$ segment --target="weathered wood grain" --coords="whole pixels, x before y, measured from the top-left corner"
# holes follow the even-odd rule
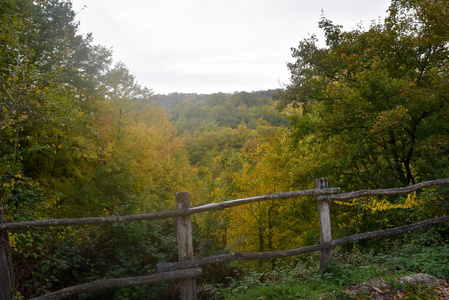
[[[82,293],[107,289],[133,286],[157,282],[161,281],[165,281],[199,276],[202,272],[202,268],[194,268],[190,269],[187,269],[154,274],[146,276],[121,278],[117,279],[105,279],[70,287],[45,295],[30,299],[31,300],[58,300],[74,296]]]
[[[386,196],[404,194],[413,192],[426,187],[433,186],[444,185],[449,184],[449,178],[444,179],[422,182],[411,186],[396,188],[381,189],[371,190],[362,190],[353,192],[336,194],[321,196],[316,197],[317,200],[322,200],[326,199],[336,201],[342,201],[349,200],[362,197],[377,196]]]
[[[317,200],[318,204],[319,219],[320,229],[320,243],[326,243],[332,241],[331,229],[330,208],[330,204],[328,199]],[[332,259],[332,250],[329,248],[320,251],[320,274],[324,274],[325,270],[331,261]],[[328,187],[328,182],[327,178],[319,178],[315,180],[315,185],[316,189],[323,189]]]
[[[315,189],[281,193],[277,193],[259,196],[238,199],[216,203],[207,204],[187,209],[166,211],[167,212],[141,214],[124,216],[98,217],[65,219],[52,219],[35,221],[15,222],[4,224],[0,224],[0,229],[5,229],[9,230],[14,229],[22,229],[38,227],[63,226],[91,225],[96,224],[103,224],[127,222],[146,220],[151,220],[171,218],[191,214],[215,210],[220,210],[245,204],[260,201],[264,201],[274,199],[285,199],[306,196],[326,195],[328,194],[339,193],[340,188]]]
[[[190,215],[183,215],[177,217],[176,222],[176,228],[178,244],[178,251],[179,261],[182,262],[190,260],[194,258],[193,245],[192,228],[191,219]],[[184,278],[180,280],[181,292],[181,300],[196,300],[196,278]],[[178,192],[175,197],[176,205],[176,210],[188,210],[190,206],[190,197],[188,192]]]

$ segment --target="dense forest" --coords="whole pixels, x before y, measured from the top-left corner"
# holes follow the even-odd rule
[[[7,222],[61,218],[125,215],[174,209],[174,192],[189,191],[194,206],[251,196],[313,188],[313,178],[328,177],[331,186],[339,186],[344,191],[407,186],[423,181],[449,177],[449,2],[445,0],[393,0],[384,21],[349,31],[323,17],[318,25],[326,36],[322,47],[315,35],[300,42],[292,51],[293,62],[288,64],[292,80],[284,89],[235,93],[155,95],[150,87],[142,87],[123,63],[113,63],[113,52],[106,47],[93,44],[92,35],[80,35],[70,0],[0,0],[0,195]],[[153,274],[155,263],[177,261],[177,250],[174,220],[121,224],[18,230],[9,232],[17,294],[15,299],[27,299],[66,287],[99,279]],[[273,251],[317,244],[320,236],[316,204],[311,197],[280,202],[266,201],[224,211],[194,215],[195,254],[199,256],[238,251]],[[333,235],[342,236],[397,226],[449,214],[449,188],[427,188],[413,194],[391,197],[371,197],[362,201],[332,204]],[[230,279],[248,273],[301,264],[302,258],[204,267],[199,283],[227,285]],[[175,284],[168,282],[80,295],[77,299],[171,299],[179,294]],[[388,241],[386,245],[368,242],[346,247],[343,251],[376,252],[410,243],[441,244],[449,241],[449,227],[445,225]]]

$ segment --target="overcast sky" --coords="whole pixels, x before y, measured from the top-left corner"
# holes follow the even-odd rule
[[[289,72],[285,63],[292,61],[290,49],[312,34],[323,37],[318,25],[323,10],[325,16],[336,24],[342,24],[346,30],[354,29],[360,22],[367,29],[372,21],[384,18],[391,0],[190,0],[72,0],[73,8],[80,23],[80,33],[92,32],[95,44],[100,44],[112,49],[114,60],[123,62],[141,85],[148,87],[158,94],[166,94],[174,92],[201,93],[252,91],[280,88],[289,81]]]

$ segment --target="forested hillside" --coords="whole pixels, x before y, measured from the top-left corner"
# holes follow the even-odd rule
[[[187,153],[167,113],[154,101],[152,91],[139,85],[124,65],[120,63],[112,64],[112,54],[109,49],[92,43],[92,37],[79,35],[70,2],[53,0],[49,1],[0,1],[1,42],[0,63],[1,88],[0,131],[0,172],[1,200],[8,222],[52,218],[119,215],[165,210],[173,207],[173,194],[186,188],[191,176]],[[173,223],[126,225],[116,225],[100,227],[59,228],[46,231],[34,230],[12,232],[10,238],[12,247],[16,285],[20,297],[29,298],[60,288],[102,277],[116,277],[149,272],[157,261],[176,257],[173,234]],[[110,300],[112,295],[105,293],[101,298]]]
[[[328,177],[331,186],[339,186],[343,191],[406,186],[422,181],[449,177],[449,1],[393,0],[387,19],[368,27],[343,32],[342,27],[323,17],[318,25],[325,34],[325,46],[321,47],[314,35],[292,49],[291,82],[284,89],[235,93],[154,95],[150,87],[141,86],[123,63],[113,63],[113,52],[106,47],[94,44],[91,35],[81,35],[70,2],[59,0],[0,0],[0,195],[7,222],[60,218],[95,217],[165,211],[174,208],[174,192],[189,191],[194,206],[249,196],[313,188],[313,178]],[[13,259],[17,299],[27,299],[66,287],[99,279],[153,274],[155,263],[177,261],[177,250],[174,220],[156,222],[19,230],[11,231],[9,236]],[[295,248],[319,243],[319,227],[315,201],[311,197],[280,202],[268,201],[217,212],[194,215],[195,255],[199,256],[238,251],[271,251]],[[406,196],[370,197],[363,201],[331,205],[334,237],[398,226],[449,213],[449,188],[429,188]],[[199,283],[227,286],[230,279],[249,273],[297,266],[309,258],[206,266]],[[365,242],[340,250],[354,253],[379,252],[408,244],[441,245],[449,241],[449,229],[447,225],[388,241],[387,245]],[[176,284],[162,283],[81,295],[76,299],[172,299],[179,294]]]

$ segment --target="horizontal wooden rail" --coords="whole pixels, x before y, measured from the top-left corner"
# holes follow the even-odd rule
[[[416,191],[425,187],[441,185],[449,184],[449,178],[444,179],[422,182],[411,186],[396,188],[381,189],[371,190],[362,190],[353,192],[337,194],[318,196],[315,198],[318,200],[326,200],[341,201],[350,200],[356,198],[374,196],[386,196],[402,194],[410,193]]]
[[[340,188],[328,188],[324,189],[313,189],[282,193],[277,193],[239,199],[216,203],[207,204],[183,210],[173,210],[164,212],[122,216],[99,217],[85,218],[61,219],[52,219],[33,221],[15,222],[0,224],[0,229],[4,229],[8,230],[15,229],[24,229],[38,227],[65,226],[105,224],[146,220],[151,220],[171,218],[185,215],[198,213],[215,210],[220,210],[253,202],[277,199],[285,199],[306,196],[315,196],[339,193]]]
[[[82,218],[60,219],[52,219],[31,221],[17,222],[13,222],[4,224],[0,224],[0,229],[5,229],[9,230],[14,229],[23,229],[39,227],[65,226],[88,225],[94,225],[116,223],[128,222],[146,220],[152,220],[169,218],[184,215],[188,212],[184,211],[179,211],[174,210],[158,213],[150,213],[133,215],[123,216],[98,217]]]
[[[288,250],[271,252],[263,252],[243,253],[239,252],[219,255],[179,262],[158,264],[156,266],[156,271],[163,272],[196,267],[209,264],[224,262],[246,260],[268,259],[289,257],[319,251],[357,241],[370,239],[378,237],[384,237],[398,234],[449,221],[449,216],[445,216],[403,226],[377,231],[358,234],[351,236],[312,246]]]
[[[316,196],[323,195],[336,194],[340,193],[340,187],[332,187],[333,188],[303,190],[290,192],[277,193],[238,199],[223,202],[206,204],[189,209],[190,214],[203,212],[213,210],[220,210],[249,203],[261,201],[277,199],[278,200],[307,196]]]
[[[157,273],[146,276],[111,279],[104,279],[70,287],[45,295],[30,299],[31,300],[57,300],[66,298],[90,291],[97,291],[103,289],[126,287],[163,281],[187,278],[199,276],[202,272],[202,268],[195,268],[193,269],[188,269],[173,271],[174,272]]]
[[[361,197],[395,195],[413,192],[425,187],[440,185],[449,184],[449,178],[445,179],[424,182],[406,187],[385,189],[369,190],[363,190],[347,193],[340,193],[340,188],[336,187],[332,188],[303,190],[291,192],[270,194],[233,200],[217,203],[207,204],[184,210],[174,210],[158,213],[152,213],[122,216],[99,217],[85,218],[61,219],[51,219],[34,221],[16,222],[0,224],[0,229],[8,230],[15,229],[24,229],[38,227],[65,226],[104,224],[139,221],[144,220],[151,220],[171,218],[189,214],[193,214],[207,211],[220,210],[253,202],[277,199],[285,199],[306,196],[316,196],[316,200],[326,200],[343,201]]]

